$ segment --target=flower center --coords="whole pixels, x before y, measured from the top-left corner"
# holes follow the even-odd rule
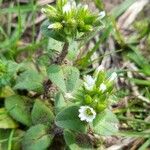
[[[92,116],[94,114],[92,113],[90,108],[87,108],[86,110],[86,114],[90,116]]]

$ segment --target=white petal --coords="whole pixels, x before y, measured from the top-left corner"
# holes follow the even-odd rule
[[[63,6],[63,12],[66,13],[64,12],[68,13],[71,9],[71,4],[69,2]]]
[[[94,85],[93,83],[93,85],[89,85],[86,83],[84,83],[84,87],[88,90],[91,91],[93,89]]]
[[[48,29],[53,29],[54,28],[54,24],[50,24],[48,27]]]
[[[99,88],[100,90],[100,91],[104,92],[107,88],[105,84],[103,83],[102,83]]]
[[[84,85],[87,90],[92,90],[95,84],[95,79],[91,77],[93,76],[88,75],[86,76],[84,76]]]
[[[86,83],[92,84],[94,81],[95,80],[91,77],[93,76],[87,75],[83,77],[85,78],[84,79]]]
[[[104,18],[106,14],[105,11],[101,11],[99,14],[100,19]]]

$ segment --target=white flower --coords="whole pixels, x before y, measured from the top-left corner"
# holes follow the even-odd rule
[[[100,91],[104,92],[107,88],[105,84],[103,83],[102,83],[99,88],[100,90]]]
[[[76,8],[76,2],[72,1],[70,1],[66,3],[63,7],[63,13],[67,13],[71,11],[71,9],[72,9]]]
[[[84,76],[84,86],[87,90],[91,91],[93,88],[95,84],[95,79],[91,77],[93,76],[88,75],[86,76]]]
[[[81,121],[91,122],[95,119],[96,115],[96,113],[94,109],[88,106],[81,106],[79,110],[79,117]]]
[[[105,17],[106,14],[105,11],[101,11],[99,14],[99,18],[101,19]]]
[[[58,29],[58,30],[62,28],[63,26],[58,22],[51,24],[48,26],[48,29]]]
[[[64,12],[68,13],[71,9],[71,4],[69,2],[67,3],[63,6],[63,12],[66,13]]]
[[[74,99],[74,96],[73,98],[72,93],[65,93],[64,97],[67,99]]]
[[[113,72],[109,78],[109,80],[110,82],[115,80],[117,77],[117,73],[115,72]]]

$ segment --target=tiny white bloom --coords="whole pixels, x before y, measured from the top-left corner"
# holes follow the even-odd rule
[[[94,109],[88,106],[81,106],[79,110],[79,115],[78,115],[81,121],[91,122],[95,119],[96,115],[96,113]]]
[[[102,83],[99,88],[100,90],[100,91],[104,92],[107,88],[105,84],[103,83]]]
[[[72,93],[65,93],[64,97],[67,99],[74,99],[74,96],[73,98]]]
[[[95,84],[95,79],[91,77],[93,76],[88,75],[86,76],[84,76],[84,86],[86,89],[91,91],[93,88]]]
[[[117,77],[117,73],[115,72],[113,72],[109,78],[109,80],[110,82],[115,80]]]
[[[106,15],[105,11],[101,11],[99,14],[99,18],[101,19],[105,17]]]
[[[69,2],[67,3],[63,6],[63,12],[65,13],[67,13],[71,10],[72,6],[71,8],[71,3]]]

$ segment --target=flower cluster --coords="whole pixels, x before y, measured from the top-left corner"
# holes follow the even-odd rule
[[[49,23],[47,26],[47,27],[50,31],[52,30],[56,32],[59,32],[59,36],[60,36],[64,37],[64,41],[66,36],[67,37],[72,38],[70,39],[77,38],[78,36],[82,36],[84,32],[85,33],[93,31],[94,29],[95,28],[103,24],[102,23],[101,21],[103,17],[104,19],[105,13],[104,11],[103,11],[98,14],[97,14],[90,12],[87,5],[83,5],[79,4],[78,6],[75,2],[76,1],[61,0],[57,0],[56,6],[52,6],[48,5],[48,6],[42,9],[42,11],[47,17],[49,21]]]
[[[84,87],[82,93],[86,96],[84,96],[82,101],[82,105],[79,110],[79,117],[81,121],[92,122],[94,118],[95,118],[97,113],[99,113],[103,111],[108,107],[109,103],[109,98],[112,94],[114,88],[113,87],[113,83],[116,78],[117,78],[117,74],[115,72],[113,73],[109,76],[107,76],[106,72],[101,68],[97,68],[99,69],[95,72],[93,77],[89,75],[85,76],[84,77],[84,84],[83,82]]]

